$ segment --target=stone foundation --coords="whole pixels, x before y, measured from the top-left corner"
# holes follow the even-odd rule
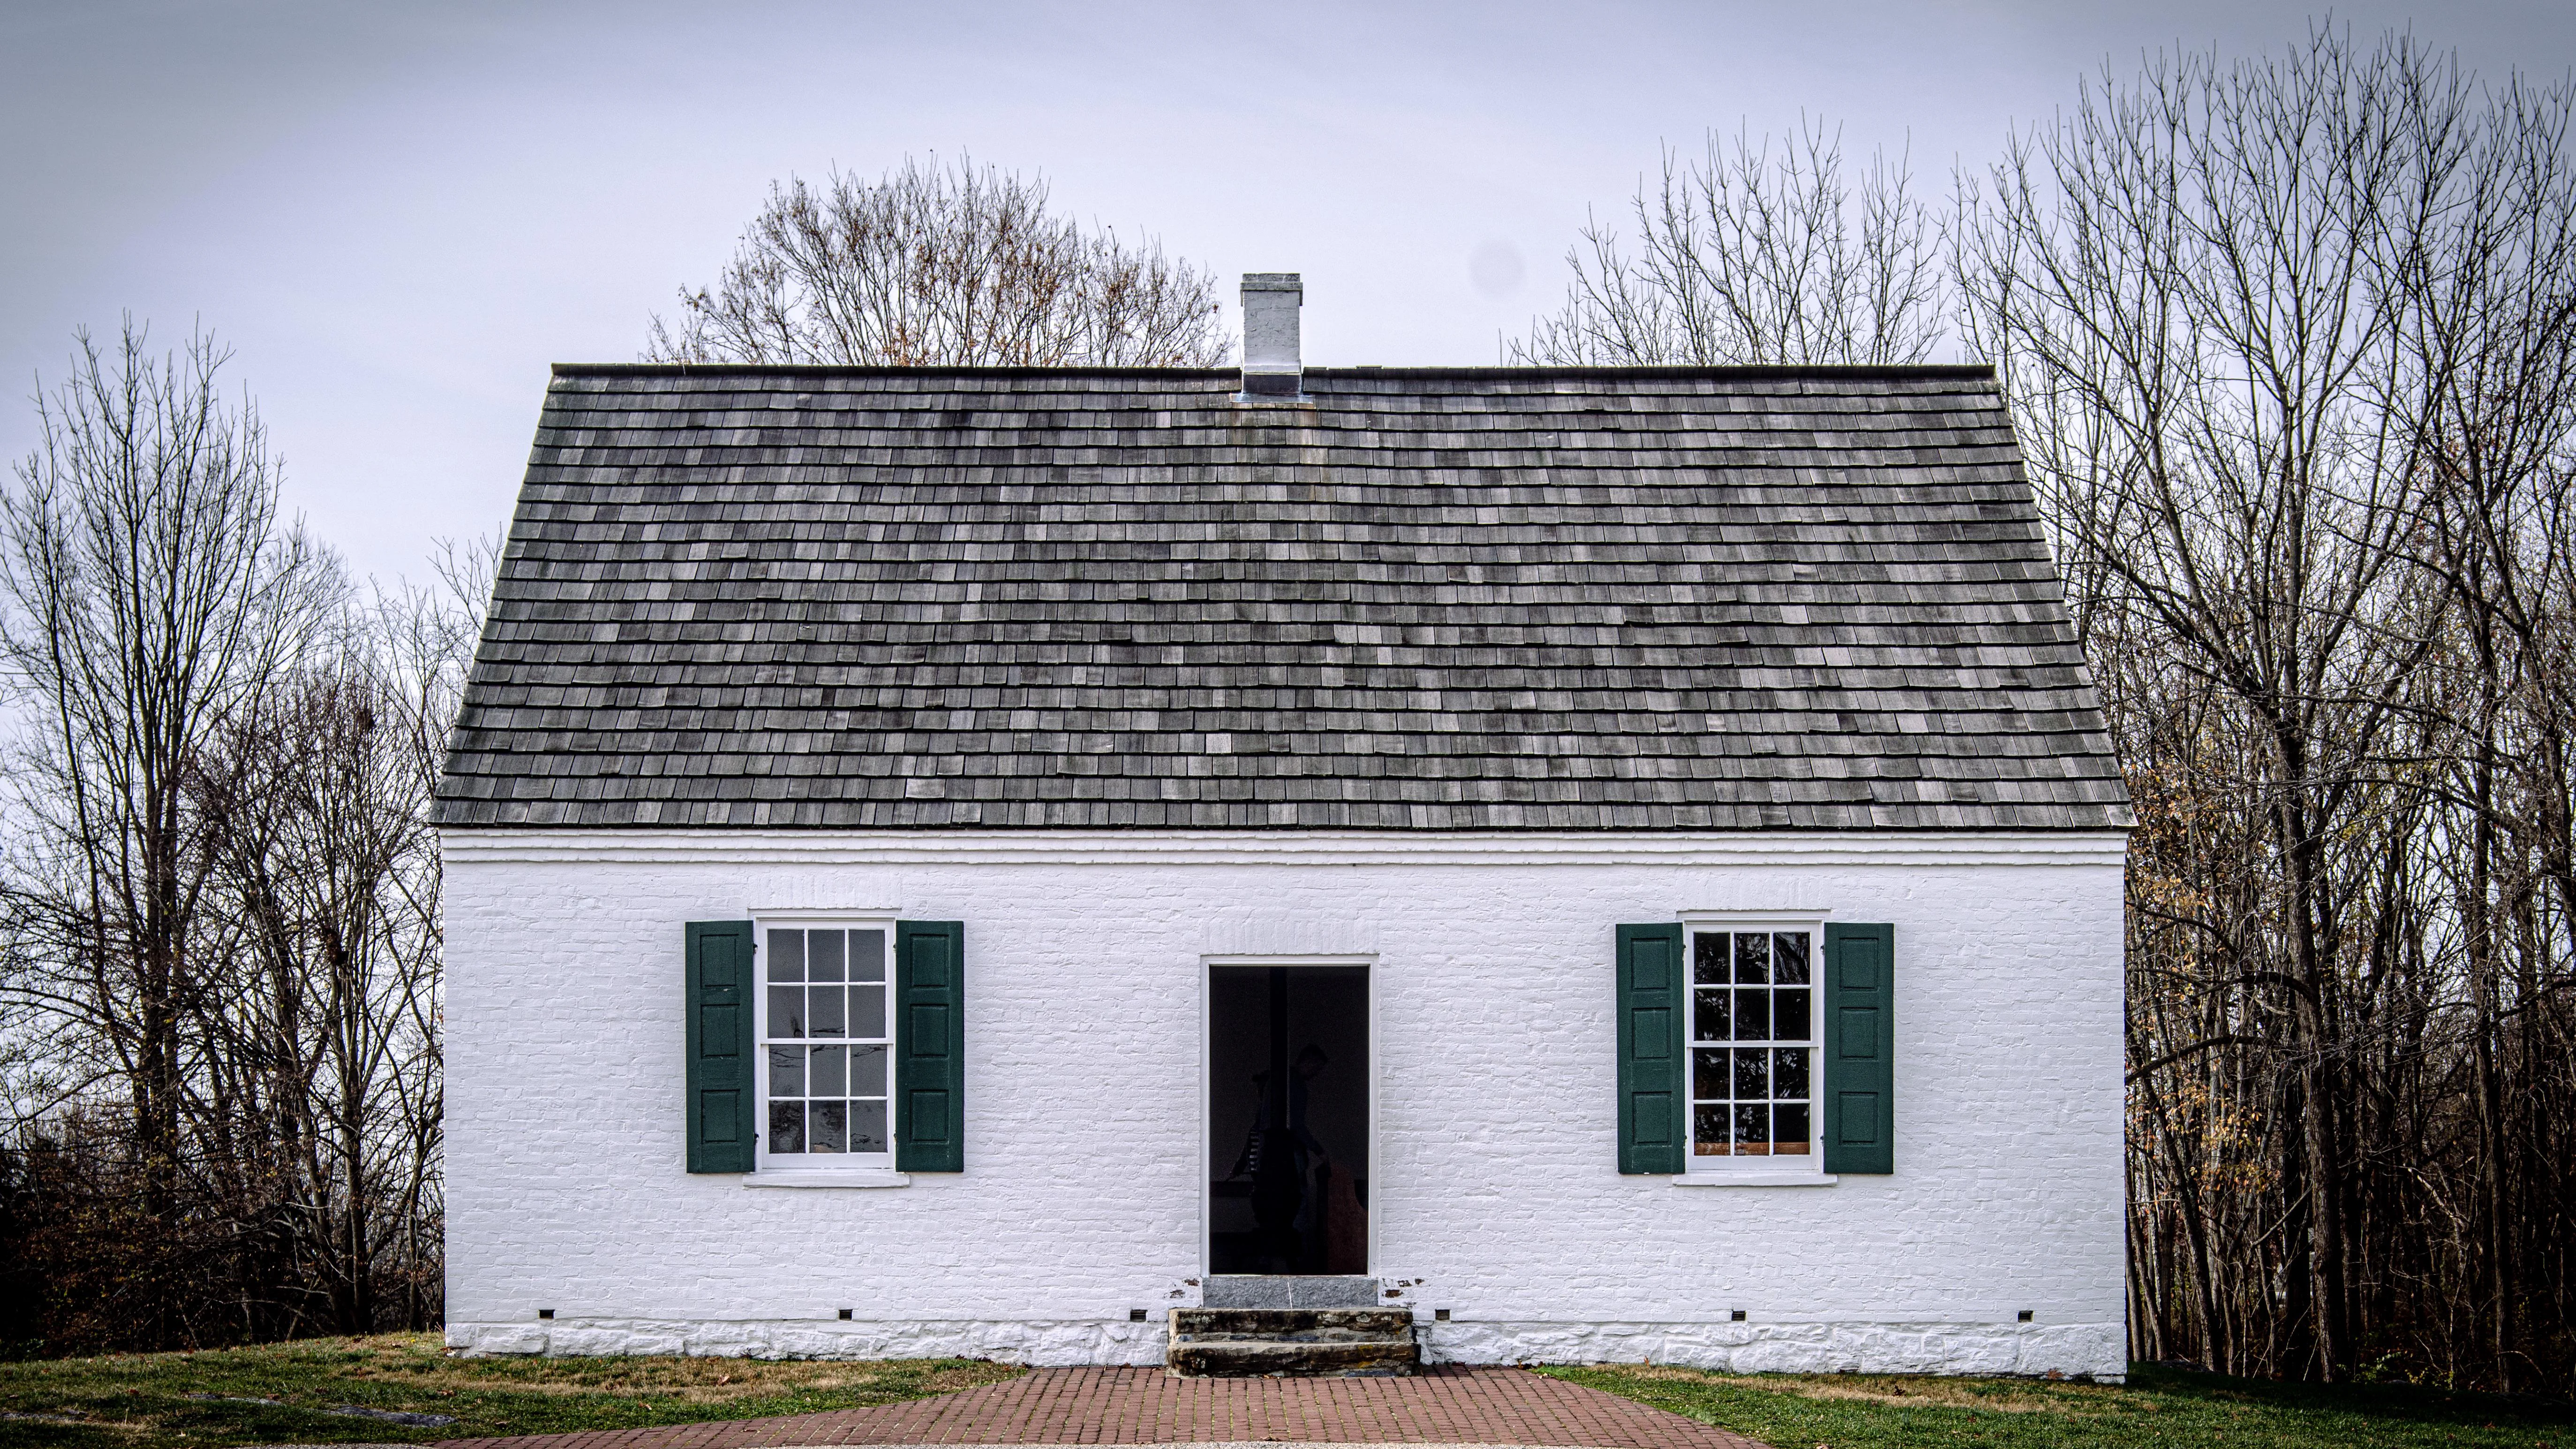
[[[2121,1324],[1494,1322],[1419,1321],[1424,1361],[1457,1364],[1654,1363],[1736,1372],[1842,1372],[2089,1377],[2115,1383],[2125,1376],[2125,1335]],[[1010,1321],[896,1321],[567,1319],[529,1323],[450,1323],[445,1342],[466,1355],[676,1355],[791,1359],[975,1358],[1036,1367],[1163,1364],[1167,1340],[1165,1323],[1118,1320]]]

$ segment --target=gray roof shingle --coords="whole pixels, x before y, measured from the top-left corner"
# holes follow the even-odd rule
[[[1554,830],[2124,829],[2128,800],[2038,526],[2007,417],[1986,369],[1309,369],[1302,405],[1237,403],[1234,371],[598,366],[556,368],[435,812],[442,826]]]

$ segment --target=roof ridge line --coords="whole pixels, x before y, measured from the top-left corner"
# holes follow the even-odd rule
[[[1771,380],[1811,377],[1823,380],[1993,381],[1996,370],[1988,363],[1942,363],[1893,365],[1709,365],[1488,367],[1484,366],[1309,366],[1303,376],[1336,380],[1388,379],[1401,380]],[[917,366],[809,364],[557,362],[551,365],[552,376],[837,376],[1023,378],[1237,379],[1240,368],[1100,366]]]

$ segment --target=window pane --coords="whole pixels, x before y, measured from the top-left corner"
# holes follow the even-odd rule
[[[811,1048],[808,1096],[837,1098],[846,1094],[846,1049],[837,1046]]]
[[[849,1093],[855,1096],[883,1096],[886,1092],[886,1072],[887,1048],[880,1046],[850,1047]]]
[[[772,981],[791,982],[804,980],[804,931],[772,929],[768,934],[769,940],[768,979]]]
[[[1775,1140],[1772,1149],[1775,1154],[1805,1155],[1810,1152],[1810,1109],[1805,1103],[1777,1105],[1773,1110],[1775,1115]]]
[[[849,933],[849,980],[856,982],[884,981],[885,951],[883,931],[854,931]]]
[[[882,1039],[886,1037],[885,987],[881,985],[848,987],[850,1006],[849,1036],[860,1039]]]
[[[1781,1040],[1811,1040],[1811,990],[1801,988],[1777,990],[1774,995],[1773,1039]]]
[[[773,1153],[800,1153],[805,1151],[805,1104],[801,1102],[772,1101],[769,1111],[770,1132],[768,1149]]]
[[[804,1034],[816,1037],[838,1037],[844,1035],[844,988],[839,986],[815,986],[807,989],[810,1001],[809,1032]]]
[[[1694,1135],[1694,1155],[1723,1155],[1729,1152],[1728,1115],[1730,1109],[1724,1105],[1702,1105],[1694,1109],[1695,1130]]]
[[[804,1095],[804,1048],[790,1046],[769,1048],[770,1072],[769,1093],[774,1097],[800,1097]]]
[[[804,988],[772,986],[768,988],[769,1002],[768,1035],[774,1038],[797,1038],[805,1036]]]
[[[838,1101],[826,1102],[819,1101],[812,1104],[812,1141],[809,1150],[820,1153],[839,1153],[846,1150],[847,1104]]]
[[[887,1150],[885,1122],[886,1104],[881,1101],[856,1101],[848,1104],[849,1150],[853,1152],[882,1152]]]
[[[1695,992],[1695,1041],[1724,1041],[1730,1039],[1728,1005],[1728,992],[1724,990],[1703,990]]]
[[[1699,933],[1694,936],[1694,982],[1701,984],[1726,984],[1730,980],[1727,954],[1729,937],[1718,933]]]
[[[840,931],[815,931],[810,933],[808,952],[808,980],[838,982],[843,979],[845,933]]]
[[[1734,1053],[1734,1090],[1728,1094],[1739,1099],[1764,1100],[1770,1096],[1768,1081],[1769,1052],[1764,1049],[1737,1049]]]
[[[1694,1082],[1692,1095],[1698,1099],[1723,1099],[1731,1095],[1728,1089],[1728,1052],[1725,1048],[1713,1049],[1694,1049]]]
[[[1740,989],[1734,992],[1735,1039],[1741,1041],[1760,1041],[1769,1039],[1769,991],[1765,989]]]
[[[1735,979],[1739,983],[1763,983],[1769,980],[1769,935],[1761,933],[1741,933],[1734,936]]]
[[[1809,968],[1808,935],[1803,932],[1781,932],[1773,936],[1773,952],[1774,982],[1781,984],[1810,984]]]
[[[1809,1051],[1803,1047],[1776,1050],[1773,1080],[1773,1096],[1785,1099],[1803,1099],[1811,1096],[1810,1085]]]
[[[1735,1122],[1735,1142],[1737,1155],[1759,1156],[1770,1154],[1770,1108],[1766,1105],[1739,1104],[1733,1109]]]

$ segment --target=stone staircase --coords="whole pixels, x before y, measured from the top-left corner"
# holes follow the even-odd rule
[[[1170,1311],[1167,1371],[1180,1377],[1339,1377],[1411,1375],[1419,1367],[1420,1353],[1409,1310],[1366,1308],[1195,1308]]]

